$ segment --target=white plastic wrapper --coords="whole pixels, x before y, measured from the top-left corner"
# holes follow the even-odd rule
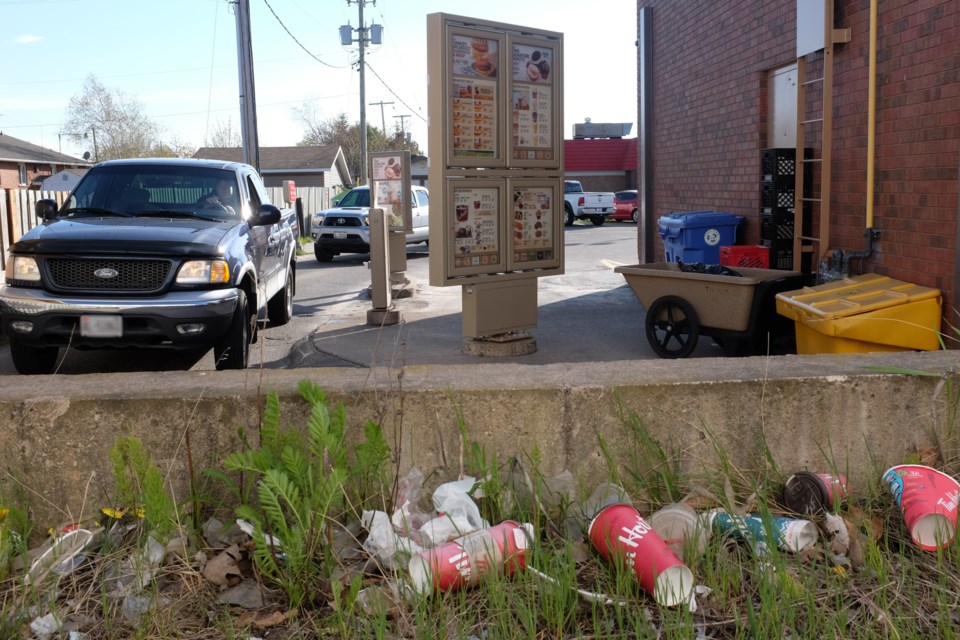
[[[390,517],[384,511],[363,511],[361,521],[368,532],[367,538],[363,544],[363,548],[385,566],[393,569],[397,569],[405,567],[411,556],[422,551],[424,549],[413,541],[398,535],[394,530]]]

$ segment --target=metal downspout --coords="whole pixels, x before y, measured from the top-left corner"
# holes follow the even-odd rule
[[[868,247],[863,251],[850,251],[842,254],[842,275],[848,275],[850,262],[855,259],[869,259],[874,253],[874,240],[879,237],[879,231],[874,229],[875,161],[876,115],[877,56],[878,0],[870,0],[869,46],[868,103],[867,158],[865,235]]]

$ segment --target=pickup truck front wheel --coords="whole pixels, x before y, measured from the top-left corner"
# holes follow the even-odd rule
[[[285,286],[268,301],[268,320],[272,326],[279,326],[287,324],[291,320],[293,313],[293,299],[295,291],[295,273],[296,275],[295,263],[291,263]]]
[[[573,212],[572,208],[569,204],[565,204],[565,226],[572,226],[575,222],[576,219]]]
[[[23,375],[42,375],[54,373],[59,352],[58,347],[36,347],[24,344],[11,336],[9,343],[12,360],[16,370]]]
[[[331,262],[335,255],[333,251],[328,249],[324,249],[315,243],[314,248],[315,257],[318,262],[325,263]]]
[[[231,324],[227,332],[214,347],[215,366],[217,370],[247,369],[248,363],[251,335],[250,331],[251,321],[246,293],[240,288],[236,306]]]

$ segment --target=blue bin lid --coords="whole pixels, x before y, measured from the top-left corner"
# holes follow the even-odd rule
[[[692,212],[673,212],[660,217],[659,221],[660,227],[677,228],[713,227],[720,226],[737,226],[743,222],[745,217],[724,212],[710,211],[694,211]]]

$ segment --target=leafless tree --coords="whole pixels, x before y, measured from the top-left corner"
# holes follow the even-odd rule
[[[297,146],[315,146],[333,144],[338,145],[343,151],[351,176],[360,176],[360,123],[350,123],[345,113],[323,121],[315,108],[306,104],[293,110],[294,115],[302,122],[306,129],[303,138]],[[421,154],[419,147],[415,141],[406,142],[401,135],[387,135],[381,129],[367,125],[367,143],[368,151],[401,150],[408,149],[415,155]]]
[[[72,97],[68,107],[64,133],[76,135],[90,151],[96,161],[118,158],[150,156],[161,145],[159,128],[144,112],[143,105],[136,99],[104,86],[93,74],[87,76],[81,91]]]
[[[242,146],[242,138],[240,130],[235,126],[231,117],[225,122],[218,119],[213,126],[212,131],[209,132],[204,141],[204,146],[208,147],[227,148],[237,148]]]

